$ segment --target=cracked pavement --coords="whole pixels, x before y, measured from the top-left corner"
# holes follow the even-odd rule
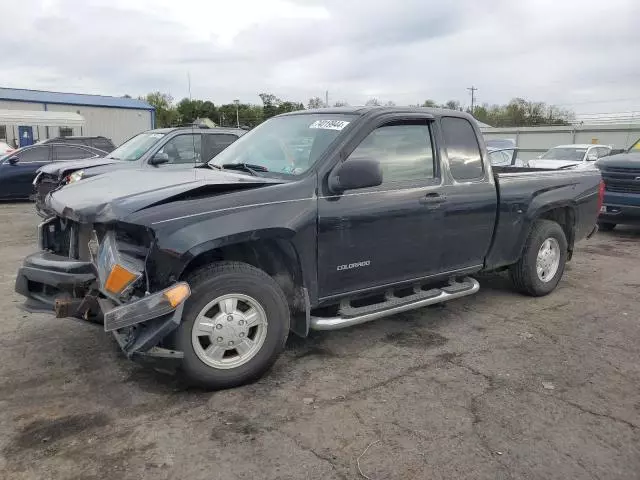
[[[291,338],[283,356],[263,380],[243,388],[211,393],[185,388],[178,379],[152,371],[124,359],[114,340],[97,326],[79,321],[24,313],[16,307],[22,301],[13,291],[14,275],[23,257],[35,249],[37,219],[31,203],[0,204],[0,300],[0,479],[272,479],[358,479],[357,458],[371,445],[359,461],[363,473],[372,479],[637,479],[640,471],[640,308],[640,229],[622,228],[581,243],[556,292],[541,299],[528,298],[512,292],[504,274],[480,278],[480,293],[448,304],[406,313],[342,331],[313,333],[307,340]]]

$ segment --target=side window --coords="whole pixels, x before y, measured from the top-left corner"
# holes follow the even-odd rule
[[[207,162],[213,158],[237,139],[237,136],[230,134],[203,134],[202,159],[203,162]]]
[[[190,164],[201,162],[201,135],[199,134],[189,134],[179,135],[173,138],[166,143],[159,152],[166,153],[169,158],[169,164]]]
[[[455,180],[460,181],[466,181],[481,178],[484,172],[479,145],[472,125],[465,118],[447,117],[443,117],[441,121],[443,135],[451,173]]]
[[[23,163],[34,162],[49,162],[49,147],[45,146],[27,149],[23,151],[19,154],[19,162]]]
[[[597,153],[597,157],[600,158],[607,156],[610,152],[610,149],[606,147],[597,147],[596,151]]]
[[[383,175],[383,185],[394,182],[413,181],[428,178],[435,178],[434,158],[429,126],[424,123],[403,123],[386,125],[377,128],[366,137],[350,155],[348,159],[369,158],[377,160],[381,163]]]
[[[61,161],[81,159],[94,157],[95,154],[89,151],[82,148],[69,145],[55,145],[54,148],[54,160]]]

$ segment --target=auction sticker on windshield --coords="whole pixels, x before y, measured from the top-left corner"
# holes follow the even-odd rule
[[[318,120],[314,122],[308,127],[312,129],[341,130],[345,128],[350,122],[341,120]]]

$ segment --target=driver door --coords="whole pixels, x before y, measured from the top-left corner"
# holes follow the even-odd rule
[[[351,293],[440,273],[440,257],[443,248],[440,229],[446,202],[432,140],[432,124],[427,119],[385,122],[372,130],[349,155],[345,162],[359,158],[369,158],[381,162],[383,182],[380,186],[346,191],[339,195],[332,195],[328,192],[318,199],[318,269],[319,297],[326,298]]]

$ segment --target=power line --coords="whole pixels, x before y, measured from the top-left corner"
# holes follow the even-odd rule
[[[475,91],[479,90],[474,86],[472,84],[472,86],[467,88],[471,93],[471,114],[475,113],[474,112],[475,98]]]

